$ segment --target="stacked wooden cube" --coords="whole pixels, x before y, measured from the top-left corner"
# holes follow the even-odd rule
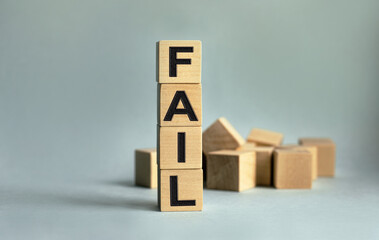
[[[303,138],[299,139],[299,144],[282,145],[283,138],[283,134],[276,132],[254,128],[248,136],[246,142],[229,122],[224,118],[220,118],[209,127],[203,134],[203,148],[206,170],[206,187],[212,189],[242,191],[257,186],[273,186],[279,189],[308,189],[312,187],[312,180],[314,180],[319,176],[334,176],[335,160],[335,145],[332,140],[319,138]]]
[[[203,192],[202,149],[202,101],[201,97],[202,93],[201,82],[201,41],[160,41],[158,44],[157,61],[158,101],[157,150],[158,172],[158,204],[161,211],[197,211],[202,210]]]

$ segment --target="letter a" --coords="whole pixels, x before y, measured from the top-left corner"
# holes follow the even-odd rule
[[[173,117],[174,114],[186,114],[188,117],[190,121],[198,121],[198,120],[195,114],[186,94],[185,91],[177,91],[164,118],[164,121],[171,121]],[[183,105],[184,108],[180,109],[177,108],[179,101],[181,101]]]

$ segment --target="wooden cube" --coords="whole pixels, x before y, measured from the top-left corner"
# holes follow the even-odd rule
[[[152,149],[139,149],[135,150],[135,184],[141,186],[152,188],[157,188],[157,153],[155,148],[150,148]]]
[[[315,146],[317,149],[317,172],[318,176],[333,177],[335,173],[335,162],[336,148],[335,144],[331,139],[325,138],[302,138],[300,139],[299,140],[299,144],[305,146]]]
[[[248,142],[253,142],[257,144],[259,146],[277,146],[281,145],[283,138],[283,134],[276,132],[261,129],[253,128],[250,133],[247,139]]]
[[[312,165],[311,154],[307,151],[292,149],[276,149],[274,152],[274,186],[279,189],[310,189],[312,186]]]
[[[187,169],[202,168],[202,131],[201,127],[162,127],[158,126],[158,165],[160,169]]]
[[[183,170],[159,170],[159,180],[160,182],[158,192],[158,200],[159,206],[161,211],[201,211],[203,204],[203,176],[202,169],[187,169]]]
[[[256,156],[256,184],[259,186],[272,186],[273,182],[272,183],[273,175],[272,176],[273,168],[273,155],[274,147],[241,147],[239,151],[251,152],[255,152]]]
[[[218,119],[210,126],[203,132],[203,152],[206,154],[212,151],[223,150],[235,150],[246,142],[241,136],[235,129],[224,117]]]
[[[191,40],[187,40],[183,41],[179,40],[165,40],[163,41],[159,41],[158,46],[158,70],[157,79],[159,83],[201,83],[201,41]]]
[[[231,150],[220,150],[222,151],[209,152],[207,160],[207,179],[206,184],[207,188],[211,189],[226,190],[239,191],[243,191],[255,187],[256,183],[255,178],[256,180],[256,157],[254,152],[246,152]]]
[[[160,126],[183,126],[187,127],[192,126],[202,126],[202,111],[201,88],[201,84],[158,84],[158,122]]]
[[[317,178],[318,174],[317,172],[318,168],[317,163],[318,160],[317,147],[313,146],[304,146],[293,144],[286,144],[288,145],[283,145],[275,148],[289,148],[293,149],[304,150],[310,152],[312,157],[312,180],[318,179]]]

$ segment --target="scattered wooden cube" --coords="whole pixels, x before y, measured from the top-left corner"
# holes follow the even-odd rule
[[[276,147],[276,149],[281,148],[288,148],[302,150],[310,152],[312,157],[312,180],[318,179],[317,178],[318,175],[317,170],[318,169],[317,162],[318,160],[317,147],[313,146],[304,146],[293,144],[286,144],[288,145],[284,145]]]
[[[201,127],[162,127],[158,126],[158,154],[159,154],[158,158],[159,160],[158,165],[160,169],[189,169],[202,168],[202,131]]]
[[[158,203],[161,211],[201,211],[203,204],[203,176],[202,169],[187,169],[183,170],[159,170],[160,189],[158,189]]]
[[[272,186],[272,182],[273,174],[272,176],[273,168],[273,155],[274,147],[250,147],[250,146],[243,148],[245,147],[242,147],[247,145],[243,145],[243,146],[239,148],[239,151],[251,152],[255,152],[256,156],[256,185],[261,186]]]
[[[292,149],[276,149],[274,152],[274,186],[279,189],[310,189],[312,186],[312,165],[311,154],[307,151]]]
[[[283,140],[283,134],[276,132],[261,129],[253,128],[250,133],[247,139],[248,142],[253,142],[257,144],[259,146],[280,146]]]
[[[226,190],[239,191],[243,191],[255,187],[256,183],[255,178],[256,180],[256,157],[254,152],[246,152],[231,150],[220,150],[222,151],[209,152],[207,160],[207,179],[206,184],[207,188],[212,189]]]
[[[139,149],[135,150],[135,184],[141,186],[152,188],[157,188],[157,153],[155,148],[150,148],[152,149]]]
[[[330,139],[326,138],[303,138],[299,139],[299,144],[305,146],[313,146],[317,147],[317,162],[318,170],[317,168],[318,176],[320,176],[333,177],[335,173],[335,164],[336,146],[334,142]]]
[[[158,84],[158,122],[160,126],[183,126],[187,127],[192,126],[202,126],[202,111],[201,88],[201,84]]]
[[[201,41],[193,40],[164,40],[158,42],[158,72],[157,81],[160,83],[201,83]]]
[[[224,117],[218,119],[203,132],[203,151],[206,155],[210,152],[224,149],[227,150],[235,150],[246,142],[241,136],[235,129]]]
[[[232,125],[224,118],[222,117],[218,119],[203,132],[203,160],[204,178],[205,182],[207,178],[207,154],[212,151],[223,150],[234,150],[239,147],[243,145],[245,141]]]

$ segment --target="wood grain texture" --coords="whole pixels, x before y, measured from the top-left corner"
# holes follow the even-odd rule
[[[236,148],[238,149],[235,150],[248,150],[255,149],[257,146],[257,144],[253,142],[245,142],[244,144]]]
[[[164,40],[158,42],[158,74],[157,78],[159,83],[201,83],[201,41],[193,40]],[[178,59],[190,59],[191,63],[189,64],[179,64],[176,66],[177,70],[177,77],[170,77],[169,70],[169,64],[170,66],[169,58],[169,47],[193,47],[193,52],[179,52],[176,54]]]
[[[307,151],[292,149],[276,149],[274,152],[274,186],[279,189],[310,189],[312,186],[312,165],[311,154]]]
[[[241,136],[235,129],[224,117],[218,119],[203,132],[203,152],[206,154],[212,151],[223,150],[221,149],[228,150],[235,150],[246,142]]]
[[[184,170],[160,170],[159,178],[160,184],[159,192],[158,197],[159,206],[161,211],[201,211],[203,206],[203,176],[202,169],[188,169]],[[172,193],[170,183],[170,176],[177,176],[177,195],[179,201],[195,200],[195,206],[173,206],[171,195]]]
[[[332,139],[326,138],[300,138],[299,140],[299,144],[305,146],[315,146],[317,149],[317,172],[318,176],[327,177],[333,177],[335,174],[336,147],[336,146]]]
[[[210,152],[207,157],[207,176],[206,187],[210,189],[226,190],[239,191],[243,191],[255,187],[256,183],[256,157],[254,152],[245,152],[229,150],[222,150],[220,151]]]
[[[255,128],[253,128],[248,136],[247,141],[256,143],[259,146],[280,146],[283,140],[283,134],[280,133],[267,130]]]
[[[317,179],[318,173],[318,152],[317,147],[313,146],[304,146],[293,144],[286,144],[288,145],[284,145],[276,147],[276,149],[284,148],[288,148],[301,150],[308,151],[310,154],[311,152],[312,160],[312,180],[313,180]]]
[[[242,147],[237,151],[251,152],[255,152],[256,156],[256,185],[259,186],[272,186],[273,184],[272,180],[273,176],[272,174],[273,170],[273,155],[274,147],[252,147],[247,145],[249,147]]]
[[[157,188],[157,153],[155,148],[152,148],[148,149],[136,149],[135,152],[135,184],[139,186],[142,186],[150,188]]]
[[[158,124],[161,126],[183,126],[187,127],[192,126],[202,126],[202,91],[201,84],[158,84]],[[190,104],[197,119],[196,121],[192,121],[187,114],[174,114],[172,119],[169,121],[165,121],[164,119],[174,98],[178,91],[184,91]],[[183,105],[182,100],[178,102],[177,109],[183,109]]]
[[[162,127],[158,126],[158,137],[159,135],[158,144],[158,165],[160,169],[189,169],[202,168],[202,131],[201,127]],[[185,162],[178,162],[178,133],[184,133],[185,135],[184,156]]]

